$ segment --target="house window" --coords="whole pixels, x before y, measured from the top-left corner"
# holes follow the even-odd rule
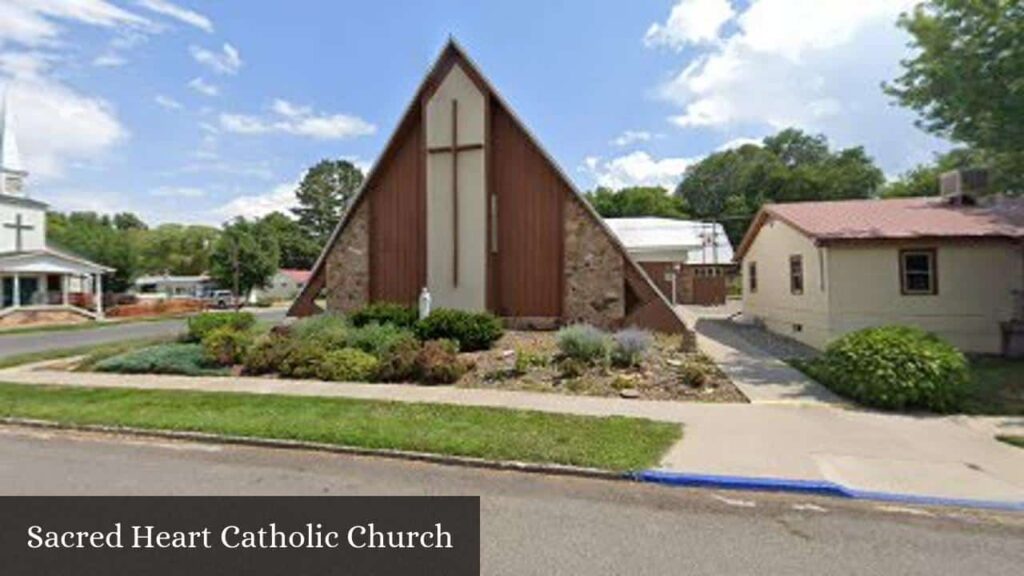
[[[803,271],[802,256],[798,255],[794,255],[790,257],[790,285],[791,293],[797,295],[803,294],[804,284],[804,276]]]
[[[920,249],[916,250],[900,250],[901,293],[905,295],[932,295],[937,294],[936,252],[932,249]]]
[[[756,262],[752,262],[748,264],[748,275],[749,291],[752,293],[756,293],[758,288],[757,270],[757,266]]]

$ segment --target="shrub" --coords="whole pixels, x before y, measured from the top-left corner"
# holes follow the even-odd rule
[[[608,359],[609,347],[609,340],[606,333],[588,324],[574,324],[561,329],[556,336],[558,347],[564,357],[588,364],[604,363]]]
[[[291,341],[279,363],[278,372],[283,376],[293,378],[318,378],[320,364],[331,350],[324,347],[312,340],[296,340]]]
[[[94,370],[105,372],[140,374],[174,374],[194,376],[224,374],[225,370],[212,364],[206,360],[202,345],[193,343],[170,343],[138,349],[104,359],[96,363]]]
[[[713,382],[712,375],[714,368],[704,361],[698,360],[691,360],[679,366],[677,373],[683,384],[692,388],[704,388]]]
[[[283,361],[287,356],[293,341],[288,336],[272,332],[272,333],[259,337],[250,348],[244,359],[245,373],[257,375],[278,372]]]
[[[324,313],[301,319],[291,327],[290,334],[296,340],[329,349],[344,348],[347,344],[347,339],[350,328],[344,317],[338,314],[330,313]]]
[[[253,334],[249,331],[237,330],[229,325],[225,325],[213,330],[204,336],[201,343],[203,348],[205,357],[209,362],[223,366],[232,366],[242,361],[253,343]]]
[[[321,379],[331,381],[363,382],[371,380],[378,370],[378,361],[376,357],[356,348],[343,348],[328,352],[319,363],[317,374]]]
[[[469,364],[458,358],[458,346],[453,340],[431,340],[424,343],[417,357],[417,369],[420,382],[427,384],[449,384],[457,382],[470,368]]]
[[[635,328],[627,328],[614,334],[613,338],[614,344],[611,355],[612,362],[616,365],[622,367],[634,367],[640,364],[644,355],[653,342],[653,337],[650,332]]]
[[[187,339],[191,342],[201,342],[206,335],[215,330],[224,326],[228,326],[239,331],[246,331],[252,328],[255,323],[255,318],[250,312],[207,312],[190,317],[187,323],[188,329]]]
[[[521,375],[526,373],[532,368],[540,368],[548,366],[549,358],[542,353],[538,352],[534,352],[526,349],[519,349],[517,348],[515,352],[515,364],[514,371]]]
[[[490,348],[504,333],[500,319],[489,313],[474,313],[450,309],[437,309],[427,317],[417,322],[416,331],[421,340],[448,339],[456,341],[460,350],[464,352],[486,350]]]
[[[380,324],[372,323],[359,328],[350,328],[345,342],[348,347],[357,348],[378,358],[391,348],[402,342],[416,341],[415,335],[407,329],[401,328],[391,324]]]
[[[412,328],[418,320],[418,312],[414,309],[398,304],[386,302],[377,302],[361,308],[351,315],[351,322],[354,326],[359,327],[375,323],[383,325],[388,324],[405,328]]]
[[[399,341],[379,355],[379,363],[377,376],[378,380],[388,382],[405,382],[417,380],[418,370],[417,362],[421,347],[418,340],[412,339]]]
[[[936,336],[915,328],[894,326],[864,329],[849,334],[831,344],[820,359],[810,362],[809,372],[837,393],[871,406],[888,409],[922,408],[940,412],[956,410],[969,386],[968,364],[963,354]]]

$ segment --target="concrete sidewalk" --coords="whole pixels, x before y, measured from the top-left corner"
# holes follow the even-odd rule
[[[695,331],[698,348],[713,360],[753,404],[796,404],[826,406],[837,406],[845,404],[842,399],[771,353],[758,347],[747,340],[739,330],[730,326],[727,317],[734,310],[727,306],[713,307],[677,306],[687,326]]]
[[[206,378],[75,373],[25,366],[0,372],[0,382],[97,387],[216,391],[321,396],[498,407],[601,416],[617,415],[641,417],[685,424],[685,438],[667,453],[660,468],[680,472],[832,481],[854,489],[950,498],[1024,502],[1024,451],[993,440],[992,431],[1024,428],[1024,418],[999,419],[892,415],[814,405],[760,404],[708,404],[570,396],[553,394],[407,385],[335,383],[265,378]]]

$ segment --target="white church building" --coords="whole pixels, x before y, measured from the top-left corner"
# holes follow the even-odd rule
[[[103,318],[102,275],[114,270],[48,245],[46,233],[46,203],[29,197],[25,185],[28,173],[21,161],[17,145],[12,111],[5,97],[0,112],[0,327],[26,324],[68,322]]]

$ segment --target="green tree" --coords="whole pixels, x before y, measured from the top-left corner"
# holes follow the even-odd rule
[[[636,187],[626,188],[616,191],[604,187],[600,187],[585,196],[603,218],[652,216],[674,218],[684,218],[686,214],[682,201],[677,197],[672,196],[663,187]]]
[[[313,238],[308,235],[298,222],[279,212],[274,212],[261,218],[257,224],[259,229],[274,237],[279,247],[280,259],[278,264],[280,268],[301,269],[311,269],[320,252],[321,245]]]
[[[261,232],[257,223],[240,217],[232,222],[225,224],[214,246],[211,258],[210,275],[220,286],[235,290],[236,296],[247,297],[253,288],[265,286],[278,268],[279,250],[275,237]]]
[[[964,148],[953,150],[945,154],[938,155],[933,163],[920,165],[904,173],[897,179],[887,183],[881,192],[884,198],[934,196],[939,195],[940,191],[939,179],[942,173],[958,169],[968,168],[984,164],[985,160],[981,154],[969,149]]]
[[[966,144],[983,154],[986,164],[993,168],[993,185],[1006,191],[1020,193],[1024,188],[1024,44],[1024,4],[1018,0],[927,0],[899,18],[898,25],[910,33],[916,54],[903,62],[904,74],[883,88],[901,104],[916,111],[919,116],[918,125],[928,132]]]
[[[825,136],[808,134],[796,129],[787,129],[765,139],[762,146],[752,144],[716,153],[689,167],[675,192],[695,217],[721,221],[734,245],[740,241],[754,215],[764,203],[866,198],[875,195],[884,182],[884,176],[861,146],[832,151]]]
[[[148,226],[136,214],[125,212],[121,213],[115,214],[113,218],[113,224],[116,229],[120,231],[138,230],[143,231],[148,229]]]
[[[299,206],[291,210],[297,217],[301,228],[321,245],[325,243],[352,198],[363,182],[364,176],[360,169],[347,160],[322,160],[307,171],[296,192]]]
[[[69,214],[52,212],[47,214],[47,234],[49,243],[63,250],[115,269],[113,273],[106,277],[105,290],[109,292],[124,292],[130,287],[140,271],[140,263],[138,247],[139,239],[138,230],[120,230],[115,227],[114,221],[108,215],[100,215],[94,212],[73,212]]]
[[[163,224],[147,232],[142,236],[141,247],[142,268],[150,274],[197,275],[205,273],[209,270],[211,254],[216,240],[220,232],[215,228],[207,226],[174,224]]]

